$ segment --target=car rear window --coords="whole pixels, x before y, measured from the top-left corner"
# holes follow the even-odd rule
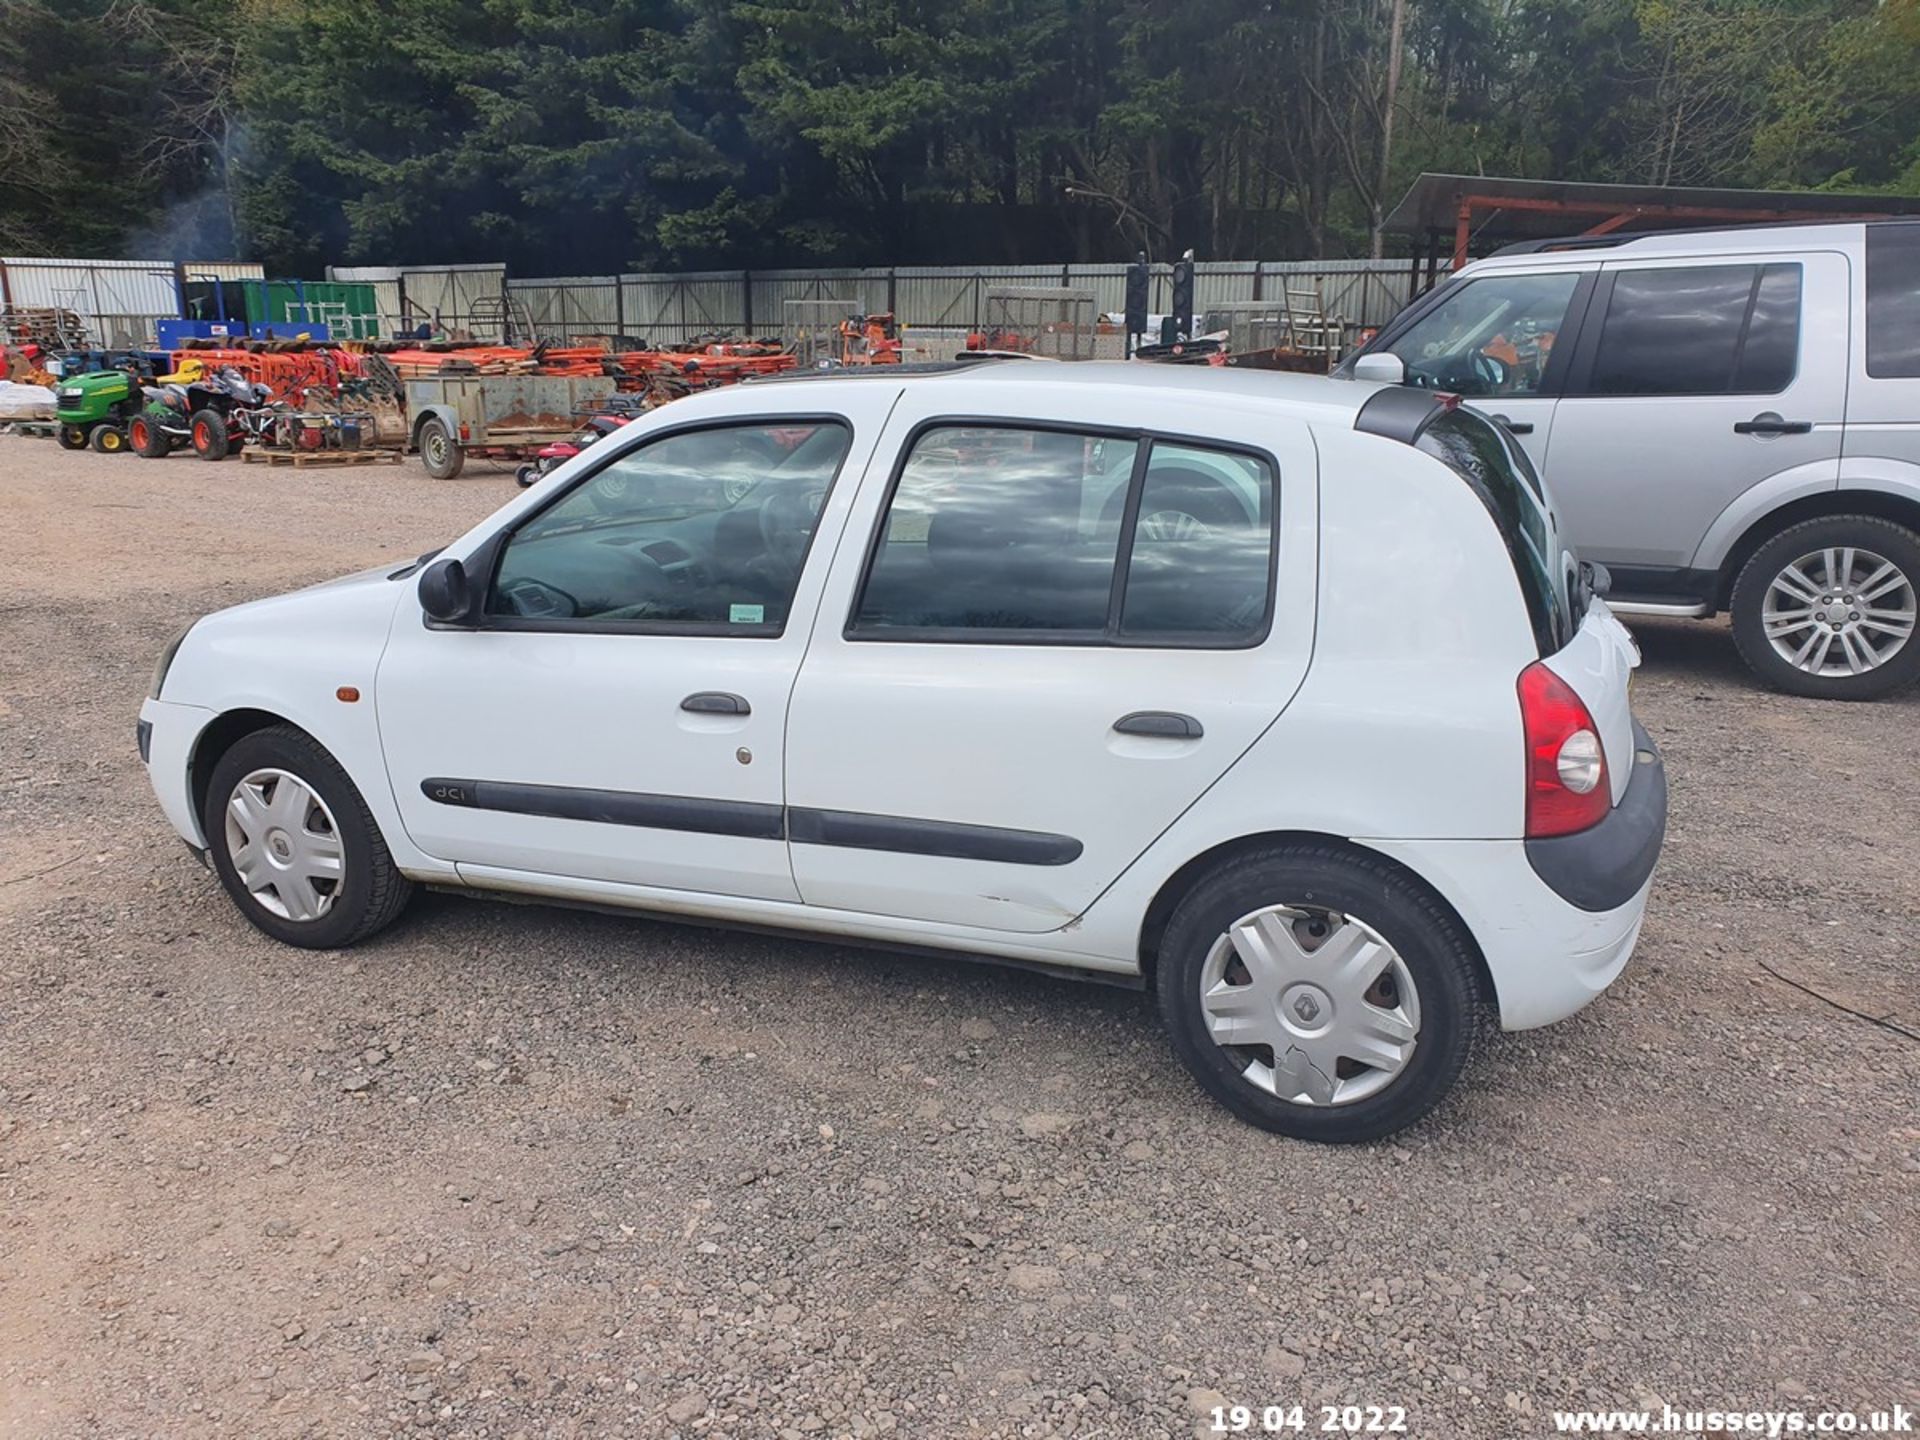
[[[1800,267],[1792,262],[1763,266],[1724,265],[1646,268],[1623,271],[1614,276],[1587,391],[1596,395],[1645,396],[1779,393],[1792,382],[1797,368],[1800,304]]]
[[[1865,278],[1867,298],[1865,328],[1867,374],[1874,378],[1920,378],[1920,224],[1887,224],[1867,226]]]
[[[1416,448],[1444,463],[1464,480],[1486,506],[1504,540],[1525,600],[1541,655],[1557,652],[1572,640],[1577,623],[1569,599],[1569,590],[1544,504],[1544,491],[1526,456],[1491,423],[1465,409],[1451,409],[1425,424],[1415,441]]]

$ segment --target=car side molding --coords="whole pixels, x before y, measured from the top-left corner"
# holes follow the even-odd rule
[[[568,820],[836,847],[1025,865],[1060,866],[1077,860],[1085,848],[1078,838],[1054,833],[955,822],[753,802],[502,781],[433,777],[421,781],[421,793],[436,804]]]

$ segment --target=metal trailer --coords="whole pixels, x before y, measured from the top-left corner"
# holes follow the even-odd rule
[[[564,377],[533,375],[461,375],[408,379],[404,382],[409,443],[421,456],[429,475],[443,480],[458,475],[467,456],[512,462],[531,459],[541,447],[579,432],[583,417],[603,408],[618,388],[611,377]]]

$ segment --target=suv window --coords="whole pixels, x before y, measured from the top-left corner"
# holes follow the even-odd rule
[[[1272,581],[1274,473],[1267,460],[1237,452],[1175,442],[1004,426],[935,426],[917,437],[895,483],[848,633],[853,638],[1237,646],[1257,642],[1266,632]]]
[[[1775,394],[1790,385],[1797,367],[1800,307],[1800,266],[1796,264],[1698,266],[1625,270],[1615,274],[1586,392],[1598,395],[1668,395]]]
[[[1567,584],[1540,483],[1523,451],[1491,423],[1461,408],[1445,412],[1425,426],[1415,442],[1418,449],[1446,464],[1475,491],[1492,516],[1513,561],[1541,655],[1553,654],[1571,642],[1580,617],[1572,615]]]
[[[1572,271],[1550,274],[1489,276],[1464,283],[1387,347],[1405,364],[1409,384],[1473,397],[1533,395],[1539,391],[1555,342],[1581,275]]]
[[[1920,378],[1920,224],[1887,224],[1866,226],[1865,267],[1866,303],[1865,335],[1867,375],[1874,378]]]
[[[488,599],[489,616],[575,627],[776,635],[781,633],[823,503],[851,441],[846,425],[821,420],[726,426],[669,434],[617,458],[520,526],[504,549]]]

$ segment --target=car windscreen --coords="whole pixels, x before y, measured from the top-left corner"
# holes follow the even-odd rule
[[[1544,491],[1524,456],[1505,440],[1492,423],[1467,410],[1455,408],[1439,414],[1421,429],[1415,447],[1444,463],[1466,482],[1490,512],[1512,559],[1541,655],[1553,654],[1571,641],[1579,619],[1572,614],[1568,587],[1552,524],[1543,506]]]

